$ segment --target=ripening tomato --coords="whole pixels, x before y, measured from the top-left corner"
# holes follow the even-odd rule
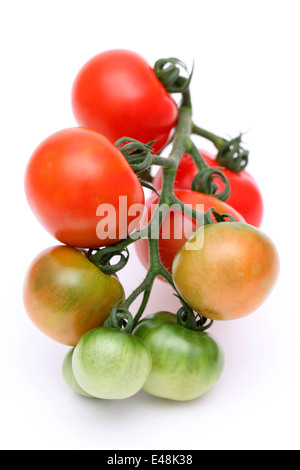
[[[159,237],[159,248],[162,263],[171,274],[174,257],[184,244],[200,225],[197,221],[193,220],[189,215],[183,214],[181,210],[174,208],[168,212],[162,224]],[[197,210],[197,205],[199,205],[199,212],[205,212],[211,208],[215,208],[218,213],[223,214],[229,214],[234,216],[237,221],[244,222],[243,217],[234,209],[227,204],[212,196],[188,190],[176,190],[175,194],[181,201]],[[148,269],[149,265],[149,255],[147,238],[135,242],[136,251],[143,265]],[[146,202],[146,210],[143,215],[141,221],[141,226],[146,226],[157,207],[158,198],[154,193]]]
[[[264,302],[272,290],[277,280],[279,273],[279,258],[276,248],[271,240],[260,230],[248,224],[233,222],[225,222],[205,226],[199,229],[182,248],[175,258],[172,271],[175,284],[179,292],[188,305],[196,312],[207,318],[215,320],[231,320],[243,317],[257,310]],[[197,237],[202,230],[202,233],[203,246],[198,246]]]
[[[147,379],[151,370],[152,360],[149,350],[141,339],[124,331],[114,329],[113,328],[98,328],[88,332],[83,336],[74,350],[72,363],[74,375],[80,387],[89,394],[97,398],[112,400],[113,399],[123,399],[131,397],[140,391]]]
[[[72,102],[74,115],[80,126],[91,128],[106,136],[114,143],[122,137],[130,137],[146,143],[156,140],[154,145],[155,151],[159,151],[167,142],[171,132],[178,120],[178,108],[174,100],[167,92],[147,62],[139,55],[133,52],[125,50],[110,50],[99,54],[87,62],[79,72],[75,80],[72,93]]]
[[[80,128],[73,128],[60,131],[49,137],[35,150],[28,165],[25,180],[25,188],[28,201],[34,213],[43,226],[59,241],[66,245],[81,248],[94,248],[113,244],[133,232],[138,224],[141,208],[144,203],[144,193],[141,184],[121,152],[105,137],[92,130]],[[137,212],[133,211],[136,204]]]
[[[230,182],[231,192],[230,198],[225,202],[237,210],[244,218],[246,222],[260,228],[263,216],[263,201],[261,192],[254,178],[245,170],[240,173],[236,173],[226,169],[223,172]],[[189,155],[184,155],[179,165],[176,177],[175,188],[180,189],[191,189],[192,183],[194,178],[198,172],[196,165],[193,160]],[[222,167],[211,153],[201,150],[201,154],[206,162],[211,167]],[[162,173],[160,169],[153,181],[153,185],[157,190],[161,189],[162,183]],[[218,192],[222,192],[225,186],[223,182],[218,180],[219,187]]]
[[[29,269],[25,280],[24,291],[24,304],[29,317],[36,326],[45,334],[56,341],[66,345],[75,346],[83,334],[92,329],[103,325],[116,303],[124,299],[124,290],[117,277],[105,275],[95,265],[90,262],[84,253],[77,249],[64,246],[58,246],[44,251],[35,259]]]
[[[151,372],[143,388],[149,394],[171,400],[182,401],[192,400],[200,397],[214,386],[222,374],[224,366],[224,357],[222,349],[214,337],[206,333],[189,330],[177,324],[175,315],[168,312],[160,312],[144,318],[135,331],[135,335],[141,338],[150,351],[152,358],[152,367]]]

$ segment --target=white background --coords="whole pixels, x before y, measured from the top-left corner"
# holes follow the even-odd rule
[[[132,1],[55,0],[47,1],[11,1],[0,5],[0,36],[1,58],[0,86],[1,180],[1,290],[0,367],[1,393],[0,446],[4,449],[175,449],[231,449],[299,449],[300,344],[299,273],[299,109],[299,1],[238,0]],[[281,258],[281,277],[273,294],[259,311],[245,319],[234,322],[215,324],[211,331],[223,344],[226,356],[226,367],[223,377],[214,389],[200,400],[183,404],[156,399],[142,392],[129,400],[117,402],[91,401],[81,398],[67,388],[61,377],[61,363],[68,349],[43,336],[29,321],[22,305],[22,285],[25,271],[32,260],[41,250],[56,243],[37,222],[28,207],[24,196],[23,180],[26,164],[36,146],[49,135],[58,130],[76,125],[71,111],[70,92],[75,75],[84,63],[97,53],[112,48],[127,48],[140,53],[152,64],[160,57],[177,56],[191,66],[195,58],[195,71],[192,88],[195,122],[220,134],[235,136],[241,131],[249,131],[246,138],[251,150],[250,170],[260,185],[265,199],[265,216],[262,229],[276,242]],[[177,303],[168,287],[158,281],[147,312],[177,308]],[[128,294],[140,282],[145,273],[132,251],[131,261],[120,277]]]

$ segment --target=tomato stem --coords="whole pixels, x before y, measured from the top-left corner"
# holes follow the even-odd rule
[[[142,302],[134,319],[134,325],[135,327],[143,314],[148,302],[155,279],[159,276],[163,277],[179,295],[175,287],[173,279],[171,275],[162,264],[159,251],[159,233],[165,214],[161,212],[162,207],[169,208],[174,204],[178,204],[185,213],[189,213],[195,218],[199,217],[198,213],[178,199],[174,193],[174,186],[177,170],[182,156],[190,149],[191,145],[190,137],[192,118],[192,106],[189,89],[183,95],[182,103],[179,109],[179,118],[177,127],[174,135],[172,149],[169,157],[165,160],[171,163],[162,167],[163,179],[162,190],[155,213],[146,228],[147,232],[149,251],[149,268],[145,279],[138,287],[127,299],[124,304],[124,308],[129,308],[136,299],[144,293]],[[143,234],[144,239],[145,231]]]
[[[227,140],[215,134],[200,127],[193,123],[192,124],[192,133],[196,135],[200,136],[208,140],[213,143],[218,150],[227,142]]]
[[[233,139],[229,140],[223,138],[192,123],[192,133],[196,135],[200,136],[208,140],[213,143],[218,151],[218,154],[216,159],[219,164],[232,171],[238,173],[244,170],[248,164],[249,158],[249,151],[243,148],[242,144],[242,140],[243,134],[241,134],[237,137]]]
[[[151,143],[145,144],[138,143],[132,139],[123,138],[116,143],[137,174],[146,170],[148,164],[161,166],[163,179],[161,192],[155,212],[147,227],[114,245],[114,253],[119,255],[132,243],[143,238],[148,238],[149,256],[149,268],[146,276],[142,283],[135,289],[125,301],[119,310],[128,312],[135,301],[143,294],[142,300],[137,312],[133,319],[133,330],[141,319],[149,300],[155,279],[159,276],[166,280],[171,286],[184,306],[183,301],[175,286],[172,276],[162,264],[159,249],[159,236],[164,217],[168,211],[174,204],[178,205],[182,212],[194,218],[200,225],[204,225],[207,220],[205,214],[198,212],[178,199],[174,193],[175,180],[179,164],[182,157],[186,153],[190,154],[196,164],[199,171],[199,175],[206,183],[207,193],[215,194],[218,185],[213,185],[212,181],[216,174],[216,168],[211,170],[196,147],[191,138],[191,133],[195,128],[192,121],[192,105],[189,87],[184,89],[181,104],[179,108],[179,116],[178,123],[173,136],[171,152],[167,158],[156,155],[151,155]],[[183,82],[182,76],[175,80],[175,71],[171,73],[173,82],[171,86],[180,88]],[[210,172],[210,187],[207,183],[209,178],[206,173]],[[105,255],[109,248],[105,248],[101,256]],[[196,319],[193,323],[195,329]],[[159,70],[163,69],[162,63]],[[223,180],[226,184],[226,176]],[[169,71],[173,69],[173,64]]]

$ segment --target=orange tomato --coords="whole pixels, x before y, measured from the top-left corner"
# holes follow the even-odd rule
[[[263,232],[252,226],[242,223],[235,223],[226,222],[206,226],[201,228],[204,242],[202,247],[197,246],[197,239],[196,234],[186,243],[176,256],[173,266],[173,276],[176,287],[183,298],[194,311],[207,318],[215,320],[231,320],[243,317],[257,310],[264,302],[274,287],[279,274],[279,256],[273,243]]]

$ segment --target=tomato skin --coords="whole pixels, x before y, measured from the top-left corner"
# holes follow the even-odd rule
[[[262,222],[264,208],[262,195],[256,182],[252,176],[245,170],[240,173],[236,173],[224,168],[223,172],[230,182],[231,194],[227,202],[230,206],[236,209],[244,218],[248,223],[259,228]],[[184,155],[179,165],[176,177],[175,188],[180,189],[191,189],[192,183],[194,178],[198,172],[196,165],[193,160],[189,155]],[[200,152],[207,164],[211,167],[223,167],[216,160],[212,154],[201,149]],[[153,181],[153,185],[157,190],[161,189],[162,183],[162,173],[160,169]],[[223,182],[218,179],[219,188],[218,192],[222,192],[225,186]]]
[[[162,317],[160,312],[154,316],[146,317],[136,330],[134,334],[142,339],[151,352],[152,358],[152,370],[143,388],[148,393],[155,396],[171,400],[182,401],[193,400],[201,396],[214,386],[221,375],[224,367],[224,357],[222,349],[214,338],[206,333],[191,331],[177,324],[175,315],[164,312]]]
[[[81,387],[88,393],[96,398],[107,399],[123,399],[128,398],[139,392],[142,388],[150,372],[152,364],[152,359],[150,353],[141,339],[126,332],[109,328],[97,328],[85,334],[79,342],[74,351],[72,364],[75,378]]]
[[[69,352],[66,356],[63,363],[62,371],[64,380],[69,387],[76,392],[84,397],[93,398],[92,396],[88,394],[81,388],[76,379],[73,372],[72,362],[74,349],[73,349],[69,351]]]
[[[128,207],[134,204],[144,204],[144,193],[141,184],[126,160],[118,149],[105,137],[88,129],[73,128],[60,131],[52,135],[39,145],[30,159],[25,176],[25,190],[28,202],[37,218],[49,233],[62,243],[71,246],[81,248],[94,248],[115,243],[121,238],[125,238],[128,233],[122,233],[122,226],[127,231],[130,224],[132,232],[138,223],[135,216],[127,216],[126,212],[120,209],[119,196],[126,196]],[[97,209],[102,204],[111,204],[116,211],[116,217],[114,225],[109,237],[100,239],[97,233],[97,227],[101,219],[97,214]]]
[[[193,248],[195,237],[191,238],[175,257],[173,268],[173,277],[176,287],[183,298],[192,309],[206,318],[217,320],[234,320],[245,316],[257,310],[268,297],[275,285],[279,274],[279,258],[276,248],[271,240],[260,230],[248,224],[226,222],[206,226],[198,229],[204,231],[204,244],[201,249]]]
[[[136,330],[134,330],[139,332],[138,335],[141,336],[144,334],[144,328],[147,335],[149,331],[151,328],[151,330],[158,327],[163,324],[168,323],[177,323],[177,316],[172,313],[166,311],[163,311],[152,314],[151,314],[145,317],[141,320],[140,321]]]
[[[63,246],[58,246],[43,251],[33,262],[29,269],[25,280],[24,291],[24,304],[29,317],[34,324],[45,334],[56,341],[71,346],[75,346],[83,334],[92,329],[103,325],[116,303],[124,298],[124,289],[117,278],[103,274],[96,266],[92,264],[82,252],[74,248]]]
[[[80,126],[91,128],[105,135],[114,143],[122,137],[130,137],[146,143],[156,140],[155,151],[159,151],[167,143],[171,131],[176,125],[178,118],[178,108],[175,102],[165,89],[147,62],[139,55],[133,52],[124,50],[111,50],[99,54],[87,62],[79,72],[74,83],[72,93],[72,103],[74,115]]]
[[[171,274],[172,267],[175,256],[180,249],[192,234],[200,225],[190,217],[182,214],[180,210],[175,210],[169,213],[170,217],[170,238],[164,238],[167,232],[167,228],[169,221],[169,217],[165,218],[160,231],[159,248],[162,263]],[[195,210],[197,204],[203,204],[205,212],[211,208],[215,208],[220,214],[230,214],[234,216],[237,221],[245,222],[243,217],[234,209],[227,204],[214,197],[189,190],[176,190],[175,194],[180,200],[186,204],[192,205]],[[135,248],[139,258],[146,269],[148,269],[149,263],[149,257],[148,242],[146,238],[135,242]],[[146,202],[147,210],[140,221],[143,226],[147,224],[151,218],[151,205],[157,206],[158,198],[154,193]],[[180,226],[184,227],[183,231],[177,232]]]

